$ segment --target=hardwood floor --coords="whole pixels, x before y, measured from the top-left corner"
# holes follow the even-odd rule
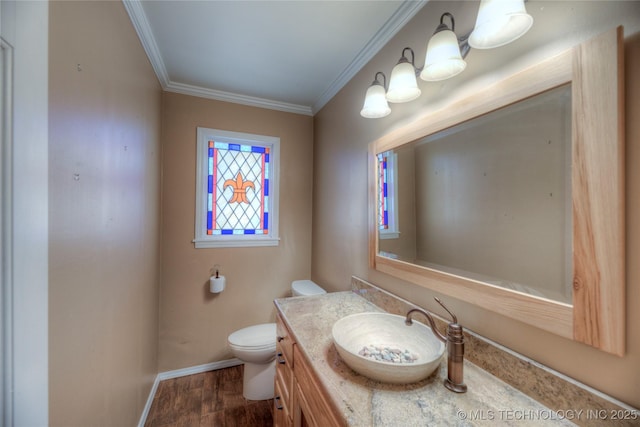
[[[242,385],[243,365],[167,380],[160,382],[144,427],[166,427],[170,426],[191,427],[207,426],[224,427],[273,427],[273,400],[259,401],[248,401],[242,395]]]

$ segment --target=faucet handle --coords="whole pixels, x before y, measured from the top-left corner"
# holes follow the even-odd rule
[[[434,297],[434,298],[447,312],[452,318],[452,322],[456,324],[458,323],[457,321],[457,317],[450,311],[438,297]]]
[[[447,328],[447,339],[449,343],[456,344],[464,344],[464,337],[463,330],[462,326],[456,323],[450,323]]]
[[[464,344],[464,339],[463,330],[462,326],[457,323],[457,318],[442,302],[439,298],[435,297],[434,298],[449,314],[452,318],[452,322],[448,324],[447,329],[447,341],[454,344]]]

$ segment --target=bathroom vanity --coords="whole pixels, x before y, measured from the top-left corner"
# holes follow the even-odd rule
[[[354,372],[342,361],[335,348],[331,332],[333,324],[343,317],[354,313],[387,311],[400,314],[413,305],[354,277],[353,291],[331,293],[320,296],[276,299],[278,340],[277,349],[277,370],[275,387],[274,420],[276,426],[379,426],[402,425],[489,425],[497,422],[522,425],[598,425],[596,414],[608,414],[612,411],[628,411],[637,420],[629,420],[631,425],[640,418],[639,414],[614,402],[594,395],[572,383],[557,385],[562,382],[551,378],[549,371],[539,372],[528,368],[527,375],[517,370],[531,362],[520,359],[510,362],[497,356],[492,344],[467,334],[469,360],[464,361],[464,378],[468,388],[467,393],[460,394],[452,393],[443,386],[447,362],[445,357],[435,373],[421,382],[403,385],[387,384],[371,380]],[[489,361],[484,369],[478,366],[486,363],[472,353],[482,351],[490,355],[495,368],[515,374],[520,380],[534,382],[531,389],[541,391],[542,396],[531,397],[530,390],[525,393],[492,374]]]
[[[277,351],[274,408],[274,426],[303,426],[307,425],[316,426],[335,426],[346,425],[335,416],[336,412],[313,370],[306,358],[302,355],[293,335],[283,318],[283,314],[279,314],[276,321],[277,327]]]

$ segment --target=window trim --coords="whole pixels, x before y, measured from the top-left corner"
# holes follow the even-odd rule
[[[196,200],[195,207],[195,237],[193,241],[195,248],[251,247],[278,246],[280,240],[278,232],[279,182],[279,154],[280,138],[276,137],[198,127],[197,132]],[[206,213],[208,157],[206,155],[209,140],[234,144],[269,146],[270,151],[269,192],[268,202],[270,215],[270,224],[268,234],[224,235],[206,235]]]

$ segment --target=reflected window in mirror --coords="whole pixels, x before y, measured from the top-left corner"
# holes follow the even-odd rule
[[[397,196],[398,192],[397,163],[397,154],[391,150],[378,154],[377,158],[379,187],[378,202],[378,226],[380,239],[397,239],[400,235],[397,212],[398,210]]]

